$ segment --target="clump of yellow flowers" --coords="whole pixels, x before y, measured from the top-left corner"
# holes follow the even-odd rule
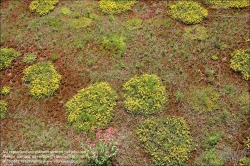
[[[219,7],[228,8],[228,7],[235,8],[242,8],[250,6],[250,1],[248,0],[207,0],[207,2],[211,4]]]
[[[6,118],[5,117],[5,116],[7,112],[7,103],[5,101],[1,100],[0,101],[0,119]]]
[[[136,0],[100,0],[99,3],[99,7],[101,8],[102,12],[109,14],[118,14],[125,11],[131,10],[132,6],[134,6],[136,2]]]
[[[0,55],[0,70],[4,69],[5,68],[6,68],[11,65],[11,63],[13,60],[21,55],[20,53],[16,51],[12,48],[1,48]]]
[[[189,128],[185,122],[184,118],[180,117],[165,117],[161,118],[151,118],[144,121],[139,127],[136,131],[136,133],[139,139],[143,144],[143,146],[146,150],[153,158],[154,165],[184,165],[188,159],[191,151],[195,149],[193,139],[190,134]]]
[[[1,94],[4,95],[8,95],[10,93],[11,87],[7,86],[3,86],[1,90]]]
[[[170,13],[173,18],[181,21],[186,24],[195,24],[199,23],[205,18],[208,16],[208,11],[197,3],[198,2],[188,1],[178,1],[178,2],[169,6],[170,8]]]
[[[239,165],[237,166],[249,166],[250,164],[250,157],[245,157],[239,160]]]
[[[45,15],[54,9],[56,4],[60,1],[58,0],[34,0],[30,3],[29,7],[30,11],[35,12],[36,12],[40,15]]]
[[[46,96],[51,96],[59,87],[61,79],[61,75],[56,71],[52,63],[50,62],[40,62],[36,64],[31,66],[30,66],[24,70],[24,74],[23,81],[31,83],[30,84],[29,89],[31,95],[37,98],[40,98]]]
[[[250,60],[250,49],[246,49],[248,50],[236,50],[231,54],[230,67],[231,68],[236,71],[238,71],[242,73],[243,77],[245,80],[249,80],[250,76],[250,66],[249,68]]]
[[[99,82],[101,83],[96,83],[84,89],[82,89],[71,99],[65,104],[66,111],[67,113],[67,117],[68,121],[72,124],[73,128],[77,131],[82,131],[89,132],[98,129],[102,129],[106,127],[107,125],[111,120],[113,116],[113,110],[116,104],[116,102],[117,96],[115,92],[108,83],[104,82]]]
[[[140,114],[147,115],[163,111],[163,110],[167,103],[167,95],[165,89],[165,88],[162,84],[159,77],[157,75],[151,74],[153,75],[145,74],[141,76],[140,77],[136,76],[132,78],[123,85],[124,95],[125,100],[124,102],[125,106],[130,113],[135,114]]]
[[[246,145],[247,149],[250,149],[250,135],[248,138],[247,136]]]

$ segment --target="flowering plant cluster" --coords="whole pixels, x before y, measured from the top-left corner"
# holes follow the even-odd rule
[[[117,96],[115,92],[110,86],[109,84],[104,82],[99,82],[101,83],[96,83],[84,89],[81,89],[76,95],[65,104],[66,109],[68,118],[68,120],[73,126],[76,130],[89,132],[91,128],[97,129],[98,128],[105,128],[106,126],[111,120],[113,116],[113,110],[116,103]]]
[[[143,74],[145,75],[143,75],[139,77],[136,76],[132,78],[123,85],[124,94],[125,100],[124,102],[125,106],[130,113],[147,115],[163,111],[164,108],[167,103],[167,95],[165,89],[165,88],[162,84],[159,77],[155,75]]]
[[[205,18],[208,16],[208,11],[204,8],[200,6],[197,2],[189,1],[178,1],[178,2],[169,6],[170,8],[170,13],[174,19],[177,19],[181,21],[186,24],[195,24],[199,23]]]
[[[5,116],[7,112],[7,103],[5,101],[1,100],[0,101],[0,119],[6,118],[5,117]]]
[[[250,4],[249,0],[206,0],[207,3],[217,6],[225,8],[231,7],[232,8],[242,8],[250,6]]]
[[[147,152],[152,156],[154,164],[157,165],[184,165],[187,160],[188,160],[190,152],[195,148],[192,137],[190,136],[190,132],[188,127],[183,117],[165,117],[163,118],[158,118],[148,119],[143,122],[136,131],[137,136],[142,143]]]
[[[132,6],[134,6],[136,2],[136,0],[100,0],[99,3],[99,7],[101,8],[102,12],[109,14],[118,14],[122,12],[124,12],[130,10],[131,10]]]
[[[250,135],[248,138],[247,136],[246,145],[247,149],[249,149],[250,151]]]
[[[98,129],[95,135],[94,139],[90,140],[92,139],[88,137],[86,132],[83,133],[86,144],[84,146],[83,144],[84,151],[86,154],[86,156],[90,165],[104,166],[111,162],[112,158],[117,155],[118,151],[122,144],[118,141],[120,140],[117,135],[117,130],[111,127],[109,129],[103,130]]]
[[[250,66],[249,68],[250,60],[250,49],[246,49],[248,50],[236,50],[231,54],[230,67],[231,68],[236,71],[238,71],[242,73],[243,77],[245,80],[249,80],[250,78]]]
[[[4,95],[8,95],[10,93],[11,87],[7,86],[3,86],[1,90],[1,94]]]
[[[55,5],[60,1],[58,0],[34,0],[30,3],[29,7],[30,11],[35,12],[36,12],[40,15],[45,15],[47,14],[55,8]]]
[[[56,71],[52,63],[50,62],[40,62],[36,64],[31,66],[30,66],[24,70],[24,75],[23,80],[26,82],[30,82],[30,87],[29,85],[30,93],[31,95],[37,98],[40,98],[44,96],[51,96],[59,87],[61,79],[61,75]]]
[[[239,160],[239,166],[249,166],[250,164],[250,157],[245,157]]]
[[[213,110],[218,108],[217,102],[219,98],[219,96],[217,92],[211,87],[206,87],[198,88],[198,89],[193,87],[190,91],[190,98],[188,98],[188,103],[191,105],[192,109],[198,112],[206,111],[208,112],[213,111]]]
[[[1,48],[0,55],[0,70],[4,69],[5,68],[6,68],[11,65],[11,63],[13,60],[21,55],[20,53],[16,51],[12,48]]]

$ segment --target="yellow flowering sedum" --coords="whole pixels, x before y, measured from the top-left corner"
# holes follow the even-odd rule
[[[228,8],[228,7],[235,8],[242,8],[250,6],[250,1],[248,0],[207,0],[207,2],[211,4],[219,7]]]
[[[245,157],[239,160],[239,165],[237,166],[249,166],[250,164],[250,157]]]
[[[1,94],[4,95],[8,95],[10,92],[11,88],[8,86],[3,86],[1,90]]]
[[[51,96],[59,87],[61,79],[61,75],[56,71],[52,63],[50,62],[40,62],[36,64],[31,66],[30,66],[24,70],[24,75],[23,80],[26,82],[30,82],[30,87],[29,85],[30,93],[31,95],[37,98],[40,98],[46,96]]]
[[[137,136],[142,143],[147,152],[151,155],[153,159],[154,165],[181,165],[185,164],[189,157],[190,152],[194,149],[194,145],[192,137],[190,136],[190,132],[188,127],[185,121],[182,117],[167,117],[163,118],[151,118],[144,121],[136,131]]]
[[[7,112],[7,103],[5,101],[1,100],[0,101],[0,119],[6,118],[5,117],[5,116]]]
[[[29,6],[30,11],[35,12],[36,12],[40,15],[45,15],[54,9],[56,4],[60,1],[58,0],[33,0]]]
[[[205,18],[208,16],[208,11],[204,8],[200,6],[197,2],[189,1],[180,1],[174,4],[170,5],[170,13],[173,18],[181,21],[186,24],[195,24],[199,23]]]
[[[105,128],[107,125],[111,120],[113,116],[113,110],[116,104],[117,95],[116,95],[115,91],[111,88],[109,84],[104,82],[100,82],[102,83],[97,83],[90,86],[84,89],[82,89],[71,99],[67,102],[65,106],[68,118],[68,120],[73,126],[76,130],[81,131],[85,131],[87,132],[91,130],[89,129]]]
[[[248,50],[236,50],[232,53],[230,63],[230,68],[231,68],[236,71],[238,71],[242,73],[243,77],[245,80],[249,80],[250,76],[250,66],[249,68],[250,62],[250,49],[246,49]]]
[[[167,95],[165,89],[165,88],[162,84],[159,77],[155,75],[143,74],[145,75],[143,75],[139,77],[136,76],[132,78],[127,82],[123,85],[124,94],[125,100],[124,102],[125,106],[130,113],[135,114],[141,114],[146,115],[155,113],[163,111],[164,108],[167,103]]]
[[[0,70],[1,70],[10,66],[12,61],[21,55],[20,53],[16,51],[12,48],[1,48],[0,55]]]
[[[118,14],[125,11],[130,10],[131,10],[132,6],[134,6],[136,2],[135,0],[100,0],[99,3],[99,7],[101,8],[102,12],[109,14]]]

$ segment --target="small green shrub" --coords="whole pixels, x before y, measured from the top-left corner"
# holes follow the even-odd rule
[[[249,166],[250,164],[250,157],[245,157],[239,160],[239,166]]]
[[[212,58],[211,59],[215,61],[217,61],[219,59],[218,56],[214,55],[210,57]]]
[[[54,9],[56,4],[60,1],[58,0],[34,0],[30,3],[29,8],[31,12],[35,12],[39,14],[40,15],[45,15],[47,14]]]
[[[32,63],[36,60],[37,56],[34,54],[28,54],[23,57],[23,62],[26,63]]]
[[[107,125],[111,120],[113,116],[113,111],[115,104],[116,106],[116,101],[117,97],[115,92],[110,86],[110,85],[104,82],[100,82],[102,83],[97,83],[90,86],[84,89],[82,89],[71,99],[67,102],[65,106],[68,118],[67,117],[68,120],[77,131],[84,131],[89,132],[91,128],[95,129],[100,128],[105,128]]]
[[[1,100],[0,101],[0,119],[4,119],[7,112],[7,103],[5,101]]]
[[[155,75],[143,74],[145,75],[143,75],[139,77],[136,76],[132,78],[123,85],[124,95],[125,100],[124,102],[125,106],[130,113],[135,114],[141,114],[146,115],[155,113],[163,111],[163,110],[167,103],[167,95],[165,89],[165,88],[162,84],[159,77]]]
[[[206,27],[198,25],[193,25],[195,26],[185,28],[184,39],[189,40],[197,40],[202,41],[208,38],[209,37]]]
[[[92,22],[92,20],[88,18],[84,17],[80,17],[82,18],[75,19],[72,21],[72,25],[73,27],[78,29],[79,28],[84,28],[90,26],[90,25]]]
[[[205,148],[209,149],[214,147],[221,139],[222,135],[222,133],[218,131],[212,131],[212,132],[207,134],[206,137],[205,144]]]
[[[66,7],[62,7],[60,10],[60,12],[64,15],[70,15],[71,13],[70,9],[69,9]]]
[[[51,58],[52,62],[55,62],[59,57],[59,55],[57,54],[52,54]]]
[[[113,53],[118,53],[122,55],[124,53],[126,46],[125,40],[126,38],[122,36],[116,35],[110,35],[112,36],[107,36],[103,38],[102,45],[101,49],[107,50]]]
[[[229,84],[225,85],[226,94],[230,94],[234,95],[236,92],[236,87],[232,84]]]
[[[182,92],[178,91],[174,93],[174,95],[177,101],[179,101],[183,100],[185,96],[184,95]]]
[[[208,11],[204,8],[200,6],[197,2],[189,1],[178,1],[178,2],[169,6],[170,8],[170,13],[173,18],[181,21],[186,24],[195,24],[199,23],[205,18],[208,16]]]
[[[30,83],[29,89],[31,95],[37,98],[40,98],[46,96],[51,96],[59,87],[61,79],[61,75],[56,71],[52,63],[50,62],[40,62],[36,64],[31,66],[30,66],[24,70],[24,74],[23,81]]]
[[[3,86],[1,90],[1,94],[4,95],[8,95],[10,93],[11,87],[7,86]]]
[[[209,5],[210,4],[214,5],[218,7],[229,8],[229,7],[232,8],[242,8],[250,6],[250,4],[249,0],[205,0],[205,3],[206,1]]]
[[[217,102],[219,98],[219,96],[217,92],[211,87],[203,87],[201,88],[191,88],[190,93],[190,98],[188,98],[188,102],[195,111],[200,112],[204,112],[202,111],[208,112],[213,111],[213,110],[218,108]]]
[[[230,114],[228,110],[227,109],[223,109],[223,110],[220,115],[220,118],[223,123],[226,123],[228,118]]]
[[[12,61],[21,55],[20,53],[16,51],[12,48],[1,48],[0,57],[0,70],[1,70],[10,66]]]
[[[124,12],[130,10],[131,10],[132,6],[134,6],[136,2],[136,0],[100,0],[99,2],[99,6],[101,9],[103,13],[110,14],[118,14],[122,12]]]
[[[225,160],[219,153],[219,151],[212,149],[208,151],[206,151],[197,158],[195,160],[194,165],[201,166],[221,166],[225,164]]]
[[[250,106],[250,102],[249,104],[250,99],[249,92],[247,91],[243,91],[239,96],[237,100],[236,101],[237,103],[240,107],[241,112],[244,113],[250,113],[250,108],[249,110]]]
[[[250,49],[246,49],[248,50],[236,50],[231,54],[230,67],[231,68],[235,71],[239,71],[244,76],[242,77],[246,80],[249,80],[250,78],[250,66],[249,68],[250,62]]]
[[[146,150],[153,158],[154,165],[170,165],[168,166],[177,165],[184,165],[188,159],[190,155],[190,153],[195,147],[193,142],[193,138],[191,137],[189,129],[183,117],[166,117],[164,118],[157,118],[159,119],[152,118],[145,120],[139,127],[136,131],[138,138],[141,142]]]
[[[131,19],[127,21],[123,24],[125,28],[132,31],[133,30],[139,29],[142,28],[142,20],[137,18],[133,18],[135,19]]]

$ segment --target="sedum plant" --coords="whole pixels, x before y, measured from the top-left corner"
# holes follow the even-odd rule
[[[178,20],[186,24],[195,24],[199,23],[205,18],[208,16],[208,11],[204,8],[199,5],[199,3],[191,1],[178,1],[178,2],[169,6],[170,8],[170,13],[173,18]]]
[[[217,102],[219,98],[219,94],[213,89],[215,88],[209,87],[203,87],[199,88],[193,87],[190,90],[190,95],[192,95],[188,98],[188,102],[191,106],[194,111],[199,112],[210,112],[218,108],[218,106]]]
[[[250,49],[246,49],[248,50],[236,50],[231,54],[230,67],[232,69],[235,71],[239,71],[243,75],[243,79],[248,80],[250,79],[250,66],[249,68],[250,62]]]
[[[250,4],[249,0],[205,0],[205,2],[208,2],[206,3],[211,4],[219,7],[228,8],[242,8],[250,6]]]
[[[21,54],[12,48],[1,48],[0,55],[0,70],[1,70],[10,66],[12,61],[21,55]]]
[[[197,166],[223,166],[225,163],[225,157],[219,154],[221,153],[217,150],[211,149],[209,150],[208,150],[203,153],[198,157],[195,160],[194,165]]]
[[[23,62],[26,63],[32,63],[36,60],[37,56],[38,55],[32,54],[27,54],[27,55],[23,57]]]
[[[103,13],[110,14],[118,14],[122,12],[124,12],[130,10],[131,10],[132,6],[134,6],[136,2],[136,0],[100,0],[99,2],[99,6],[101,9]]]
[[[55,5],[60,1],[58,0],[34,0],[30,3],[29,8],[31,12],[35,12],[42,16],[42,15],[46,15],[47,14],[55,8]]]
[[[126,39],[125,37],[118,35],[109,35],[111,36],[107,36],[103,37],[103,39],[101,48],[104,50],[110,51],[110,52],[114,54],[116,53],[120,55],[123,55],[125,51],[126,47],[125,39]]]
[[[8,95],[10,93],[11,87],[7,86],[3,86],[1,90],[1,94],[4,95]]]
[[[68,121],[72,124],[73,128],[78,131],[84,131],[89,132],[92,127],[95,131],[98,127],[99,128],[101,129],[106,127],[107,125],[111,120],[113,116],[113,110],[116,103],[117,96],[115,92],[110,86],[108,83],[104,82],[99,82],[101,83],[96,83],[84,89],[82,89],[71,99],[65,104],[66,111],[67,113],[67,117]]]
[[[135,114],[140,114],[147,115],[160,112],[163,111],[163,110],[167,103],[167,95],[165,89],[165,88],[162,84],[159,77],[156,75],[143,74],[145,75],[139,76],[141,77],[136,76],[132,78],[123,85],[124,95],[125,100],[124,102],[125,106],[130,113]]]
[[[29,89],[32,96],[38,98],[45,97],[53,95],[53,94],[59,87],[61,79],[61,75],[56,71],[52,63],[50,62],[40,62],[31,66],[30,66],[24,70],[24,74],[23,81],[30,83]]]
[[[185,165],[190,155],[190,153],[195,147],[193,141],[193,139],[190,134],[189,128],[185,122],[184,118],[180,117],[164,117],[162,118],[151,118],[144,121],[139,127],[136,131],[138,138],[143,145],[147,152],[151,155],[153,159],[154,165],[166,165],[170,166],[177,165]]]
[[[1,100],[0,101],[0,119],[4,119],[7,112],[7,103],[5,101]]]

